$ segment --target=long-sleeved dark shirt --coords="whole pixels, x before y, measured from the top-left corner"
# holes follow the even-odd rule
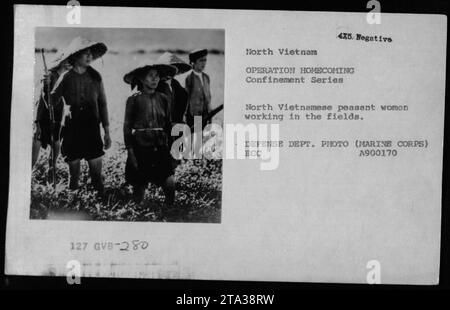
[[[125,146],[128,148],[133,146],[133,130],[154,129],[162,129],[161,133],[170,136],[171,128],[171,119],[170,102],[166,95],[159,92],[155,92],[151,94],[138,93],[131,96],[127,99],[123,129]],[[155,138],[159,138],[156,135]]]
[[[177,123],[182,123],[184,114],[186,110],[187,102],[187,93],[185,89],[180,84],[177,80],[173,78],[169,83],[164,81],[160,81],[156,90],[165,94],[170,100],[171,114],[172,122]]]
[[[102,123],[103,127],[109,126],[107,103],[102,80],[100,74],[89,66],[83,74],[76,73],[73,69],[66,73],[60,83],[53,92],[52,98],[58,100],[61,96],[64,97],[66,104],[70,106],[71,117],[76,118],[79,113],[83,111],[92,113],[98,122]]]

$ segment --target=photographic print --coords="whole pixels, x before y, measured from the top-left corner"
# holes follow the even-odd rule
[[[385,284],[435,284],[439,282],[441,229],[446,50],[447,16],[424,14],[384,14],[379,25],[369,13],[102,7],[28,6],[15,7],[13,76],[11,110],[10,165],[5,274],[63,276],[72,281],[86,277]],[[79,8],[79,24],[72,18]]]
[[[35,34],[34,101],[30,108],[34,109],[30,219],[70,220],[187,222],[221,223],[222,158],[177,158],[171,154],[172,144],[178,139],[183,139],[181,134],[172,134],[172,128],[177,124],[187,126],[194,132],[194,116],[198,117],[202,125],[201,139],[205,142],[209,139],[205,127],[211,123],[223,125],[224,83],[224,31],[219,29],[145,29],[37,27]]]

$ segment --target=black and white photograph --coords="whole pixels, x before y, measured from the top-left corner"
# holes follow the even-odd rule
[[[221,223],[222,159],[204,155],[205,146],[197,157],[178,156],[172,149],[189,147],[192,143],[183,144],[182,141],[197,139],[201,146],[209,138],[207,127],[213,123],[222,126],[224,98],[224,31],[220,29],[150,29],[38,27],[35,34],[34,101],[30,105],[34,116],[32,150],[32,170],[30,219],[117,221],[189,222],[206,223]],[[190,130],[171,133],[176,124]],[[200,134],[194,134],[194,121],[200,122]]]
[[[5,203],[5,274],[10,277],[43,278],[54,278],[66,287],[82,287],[97,279],[109,284],[121,280],[158,287],[160,283],[174,282],[183,290],[167,305],[270,304],[279,298],[272,285],[323,287],[346,285],[370,285],[439,286],[447,263],[445,256],[447,237],[445,145],[447,17],[439,11],[391,11],[383,1],[366,1],[353,10],[300,10],[206,7],[123,6],[77,3],[64,5],[15,5],[13,17],[11,70],[11,98],[6,100],[9,133],[8,199]],[[216,294],[197,294],[189,289],[199,283],[225,283],[230,288]],[[232,289],[251,283],[265,284],[265,290],[233,295]]]

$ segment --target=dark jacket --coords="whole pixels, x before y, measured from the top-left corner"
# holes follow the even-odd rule
[[[89,112],[99,124],[101,122],[104,127],[109,126],[107,103],[101,76],[98,72],[91,67],[88,67],[85,73],[79,74],[72,69],[65,74],[60,83],[53,92],[52,98],[58,101],[60,97],[64,97],[65,103],[70,107],[71,117],[76,118],[78,113],[83,110]]]
[[[167,143],[171,130],[171,121],[169,105],[169,100],[166,95],[159,92],[155,92],[152,94],[147,94],[139,92],[127,98],[126,106],[123,129],[125,146],[128,148],[133,147],[136,139],[133,135],[133,130],[136,130],[135,133],[144,134],[145,129],[151,129],[149,132],[149,139],[155,139],[155,141],[149,141],[149,143],[161,145],[161,141],[165,141]],[[154,129],[163,129],[161,130],[152,130]]]
[[[187,91],[184,89],[176,79],[172,78],[171,81],[171,85],[172,91],[168,85],[165,81],[160,81],[156,90],[157,91],[162,93],[166,95],[170,102],[170,108],[171,112],[172,122],[177,123],[182,123],[184,114],[186,110],[188,97]]]

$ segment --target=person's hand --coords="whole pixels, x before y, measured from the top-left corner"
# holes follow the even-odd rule
[[[40,139],[41,137],[41,127],[38,122],[34,122],[33,125],[33,129],[34,133],[33,137],[33,141],[36,141]]]
[[[130,162],[133,167],[133,168],[137,170],[138,169],[138,165],[137,160],[135,156],[134,152],[132,148],[129,148],[128,151],[128,158]]]
[[[44,74],[42,81],[43,81],[44,85],[49,85],[51,82],[51,76],[49,72],[48,74]]]
[[[40,126],[38,122],[35,122],[34,125],[35,126],[34,129],[34,136],[35,140],[38,140],[40,138],[41,134],[41,130]]]
[[[64,62],[60,64],[60,69],[62,74],[63,73],[67,71],[72,69],[74,67],[68,62],[70,61],[66,60]]]
[[[107,150],[111,147],[111,140],[109,132],[105,132],[104,139],[104,149]]]

